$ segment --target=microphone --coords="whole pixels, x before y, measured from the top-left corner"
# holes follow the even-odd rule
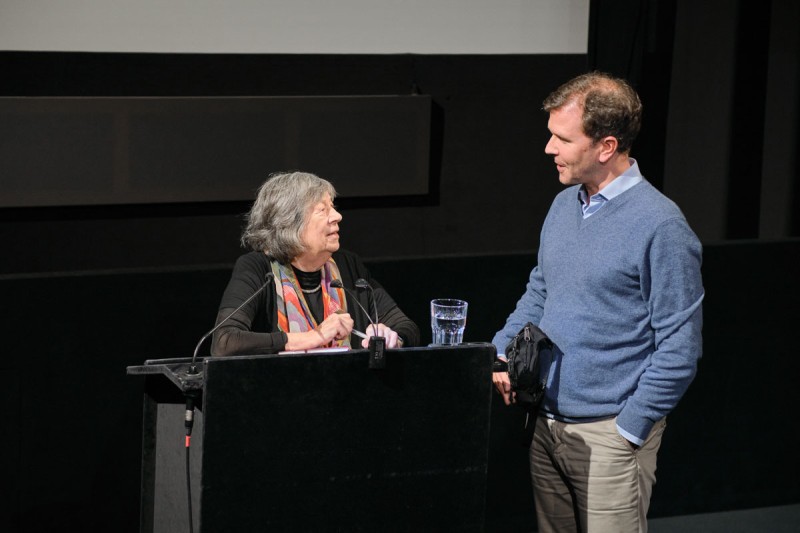
[[[344,290],[353,297],[354,300],[358,307],[360,308],[367,318],[370,324],[374,326],[374,331],[378,331],[375,328],[377,323],[373,321],[369,313],[358,300],[356,294],[351,291],[342,284],[341,280],[335,279],[330,282],[331,287]],[[360,335],[360,332],[356,333]]]
[[[340,288],[344,290],[353,297],[353,300],[365,315],[372,326],[372,335],[369,339],[368,348],[370,353],[369,364],[369,369],[380,369],[385,368],[385,337],[377,337],[377,326],[378,322],[373,320],[369,313],[358,300],[358,296],[342,284],[341,280],[331,280],[330,286],[336,288]],[[363,281],[366,285],[366,280],[360,279],[355,283],[357,287],[359,281]],[[377,320],[377,307],[375,315]]]
[[[374,295],[374,291],[371,285],[363,278],[358,278],[355,283],[355,286],[360,289],[368,289],[370,292],[370,296],[372,300],[375,317],[375,322],[376,324],[380,322],[377,307],[376,301]]]
[[[192,358],[192,362],[188,374],[198,374],[197,368],[195,363],[199,349],[203,342],[234,315],[267,287],[274,277],[273,272],[268,272],[265,277],[265,282],[249,297],[233,311],[229,314],[202,337],[197,344]]]
[[[190,367],[187,372],[187,376],[196,377],[200,375],[196,364],[196,360],[199,349],[203,342],[243,307],[264,290],[274,277],[273,273],[269,272],[265,277],[265,282],[249,297],[233,311],[217,324],[200,339],[195,348]],[[186,446],[188,449],[192,430],[195,402],[195,397],[196,393],[186,392],[186,408],[184,424],[186,429]]]

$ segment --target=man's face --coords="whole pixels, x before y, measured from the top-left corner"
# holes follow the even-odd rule
[[[552,135],[545,148],[545,153],[553,156],[559,173],[559,180],[562,184],[567,185],[594,183],[602,170],[599,161],[599,154],[602,147],[601,143],[593,143],[592,139],[583,132],[581,116],[582,108],[573,101],[560,108],[551,111],[548,123],[548,128]]]

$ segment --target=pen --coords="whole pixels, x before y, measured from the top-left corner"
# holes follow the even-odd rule
[[[369,338],[365,333],[355,329],[352,329],[351,332],[356,335],[364,339],[368,339]],[[337,314],[341,314],[346,312],[340,309],[336,311]]]
[[[358,331],[356,328],[351,331],[363,339],[368,339],[369,337],[367,334],[362,331]],[[339,313],[343,313],[345,312],[340,309],[339,309],[335,312]]]

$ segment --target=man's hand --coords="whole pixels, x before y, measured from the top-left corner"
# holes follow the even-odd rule
[[[515,402],[515,393],[512,392],[511,387],[510,380],[507,372],[493,372],[492,379],[495,387],[502,397],[506,405],[509,405]]]

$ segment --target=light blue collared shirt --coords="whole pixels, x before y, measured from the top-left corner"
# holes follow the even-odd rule
[[[635,159],[629,158],[630,167],[600,191],[589,198],[584,186],[579,188],[578,194],[584,219],[589,217],[605,205],[605,203],[642,181],[643,177],[639,170],[638,164]]]

